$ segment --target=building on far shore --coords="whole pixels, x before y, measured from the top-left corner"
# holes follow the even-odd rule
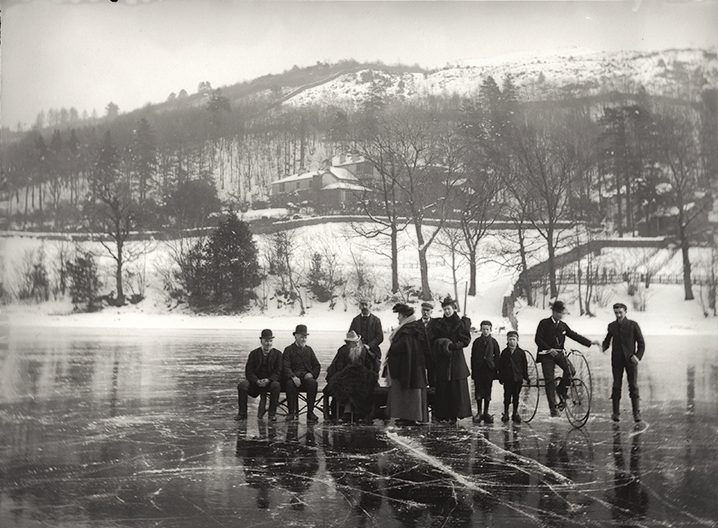
[[[306,201],[318,204],[325,208],[334,209],[342,209],[371,193],[371,181],[377,178],[377,173],[371,164],[364,159],[343,155],[332,157],[331,163],[328,159],[322,168],[310,171],[304,171],[282,178],[271,183],[270,192],[271,200],[274,205],[284,205],[290,202],[299,202]]]

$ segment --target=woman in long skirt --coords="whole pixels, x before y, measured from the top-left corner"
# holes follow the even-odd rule
[[[432,350],[436,376],[436,390],[432,407],[434,418],[439,421],[454,422],[459,419],[471,416],[472,412],[468,383],[470,372],[465,359],[464,350],[471,342],[470,328],[467,323],[457,315],[455,301],[448,296],[442,303],[443,317],[436,320],[432,327]]]
[[[426,362],[425,352],[426,348],[425,336],[423,326],[416,322],[413,308],[399,302],[393,307],[393,311],[397,313],[399,326],[390,335],[390,346],[387,356],[388,377],[390,381],[390,386],[388,398],[388,406],[389,416],[396,419],[397,425],[413,425],[419,422],[428,422],[428,414]]]

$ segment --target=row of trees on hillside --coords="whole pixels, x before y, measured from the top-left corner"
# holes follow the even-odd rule
[[[564,242],[567,227],[578,221],[610,229],[613,223],[618,234],[635,233],[637,218],[667,220],[659,229],[673,232],[683,255],[685,299],[693,299],[689,249],[699,239],[711,201],[710,180],[716,177],[716,132],[715,91],[706,92],[702,101],[694,105],[667,105],[639,93],[634,103],[603,107],[598,114],[592,106],[519,103],[511,78],[506,78],[501,88],[489,77],[482,85],[478,99],[465,102],[459,112],[433,105],[397,105],[375,108],[356,116],[349,141],[354,152],[370,161],[379,175],[370,191],[363,196],[362,205],[371,227],[357,227],[360,234],[368,238],[387,237],[391,249],[392,291],[399,291],[397,239],[400,232],[411,227],[416,238],[423,299],[431,297],[426,252],[450,220],[462,236],[449,246],[469,262],[469,294],[476,294],[478,248],[480,242],[496,219],[513,220],[519,244],[515,262],[521,271],[527,269],[526,228],[539,232],[548,255],[548,278],[551,298],[558,295],[556,256]]]

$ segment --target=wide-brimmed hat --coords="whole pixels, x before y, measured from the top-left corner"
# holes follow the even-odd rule
[[[450,305],[456,308],[456,302],[450,297],[452,296],[447,296],[442,302],[441,304],[442,308]]]
[[[406,304],[404,303],[398,303],[393,306],[392,311],[407,317],[414,314],[414,309]]]
[[[307,326],[302,324],[298,324],[300,325],[297,325],[295,330],[292,335],[297,335],[297,334],[306,336],[310,334],[308,334]]]
[[[360,336],[356,334],[356,332],[352,330],[346,333],[345,342],[356,342],[360,340]]]
[[[564,313],[568,312],[567,311],[564,301],[556,300],[550,305],[553,312]]]
[[[274,337],[271,329],[263,329],[261,332],[260,339],[274,339]]]

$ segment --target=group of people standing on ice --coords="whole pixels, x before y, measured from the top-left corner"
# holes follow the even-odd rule
[[[494,381],[499,381],[504,391],[502,421],[522,422],[518,409],[522,387],[529,382],[527,352],[520,347],[518,333],[512,330],[506,333],[506,345],[502,350],[492,333],[492,323],[486,319],[479,324],[480,335],[473,341],[468,368],[464,350],[472,343],[471,319],[458,315],[455,301],[448,297],[441,302],[442,317],[431,317],[435,307],[429,302],[422,303],[420,318],[411,306],[400,302],[393,307],[398,323],[389,336],[389,347],[382,361],[380,346],[385,339],[380,319],[371,313],[368,301],[360,301],[360,313],[352,321],[344,341],[326,371],[324,415],[326,419],[372,421],[376,406],[375,397],[379,377],[385,378],[388,386],[387,413],[399,425],[414,425],[429,422],[429,396],[432,392],[431,408],[434,421],[448,424],[473,415],[468,378],[473,379],[477,411],[473,422],[494,423],[489,408]],[[269,395],[269,419],[275,421],[281,390],[286,392],[289,421],[299,418],[299,392],[305,394],[308,423],[319,421],[314,412],[321,366],[314,351],[307,343],[307,326],[299,324],[293,333],[294,341],[281,352],[273,347],[273,332],[268,329],[262,331],[260,338],[261,346],[250,352],[245,369],[245,379],[238,384],[239,420],[247,419],[247,396],[260,397],[259,419],[266,413],[266,396]],[[563,320],[566,310],[564,302],[554,301],[551,316],[540,321],[536,331],[537,361],[541,364],[551,416],[558,415],[556,395],[565,398],[572,371],[564,351],[566,337],[586,346],[600,345],[571,330]],[[626,317],[627,307],[620,302],[613,306],[616,320],[610,324],[602,347],[604,351],[612,346],[613,400],[612,420],[619,421],[623,371],[627,374],[635,422],[641,420],[637,382],[638,365],[646,349],[639,325]],[[565,371],[557,387],[555,381],[555,367]]]

